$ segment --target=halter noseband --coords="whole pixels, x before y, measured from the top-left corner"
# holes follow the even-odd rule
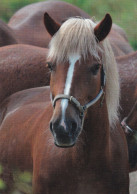
[[[60,94],[55,97],[52,103],[52,104],[55,109],[56,101],[60,99],[65,99],[69,100],[69,102],[73,104],[79,111],[80,112],[80,116],[82,117],[84,116],[84,112],[91,106],[95,104],[104,94],[104,90],[103,89],[105,85],[106,80],[105,77],[105,73],[103,67],[102,65],[101,72],[101,88],[97,96],[92,100],[86,104],[82,106],[80,103],[75,97],[63,94]],[[102,98],[101,104],[102,106],[103,100]]]

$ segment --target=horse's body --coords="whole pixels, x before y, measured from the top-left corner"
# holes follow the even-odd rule
[[[117,112],[119,101],[119,92],[118,73],[114,57],[108,42],[103,41],[110,31],[112,23],[111,17],[107,14],[105,18],[97,25],[90,21],[76,18],[68,20],[61,26],[57,23],[47,14],[45,14],[45,24],[47,29],[50,34],[56,33],[52,40],[48,58],[49,60],[48,65],[51,71],[51,82],[50,80],[51,90],[47,87],[30,89],[16,93],[3,101],[0,108],[1,117],[0,134],[0,161],[9,168],[18,167],[21,169],[33,170],[33,190],[35,194],[88,194],[92,193],[97,194],[129,194],[128,160],[126,140],[123,131],[117,122]],[[81,105],[91,101],[93,105],[85,113]],[[104,100],[103,99],[103,90],[107,91]],[[72,95],[80,101],[80,105],[75,98],[68,97]],[[106,73],[106,85],[105,80],[104,68]],[[91,100],[97,96],[96,101]],[[98,93],[101,95],[99,98]],[[54,107],[53,111],[52,103]]]
[[[120,107],[121,105],[120,114],[120,118],[121,120],[128,115],[134,105],[137,98],[137,62],[137,52],[134,52],[130,54],[125,56],[116,58],[118,65],[120,77],[121,90],[121,94]]]
[[[31,4],[27,6],[26,6],[15,13],[10,20],[8,25],[13,29],[16,35],[22,43],[30,44],[42,47],[48,47],[49,42],[51,39],[50,35],[49,35],[44,26],[44,22],[43,17],[44,17],[44,13],[47,12],[54,18],[56,18],[58,22],[62,23],[62,22],[70,17],[77,16],[86,17],[84,18],[89,18],[90,16],[80,9],[70,4],[65,2],[55,1],[45,1],[47,2],[42,2]]]
[[[92,131],[92,138],[87,145],[85,141],[85,136],[80,138],[75,147],[67,149],[57,148],[54,144],[52,135],[49,129],[49,121],[53,113],[49,97],[49,88],[45,88],[43,87],[19,92],[13,95],[5,101],[1,109],[3,116],[3,120],[1,121],[0,138],[0,160],[10,168],[19,168],[23,170],[32,170],[33,165],[33,183],[37,190],[33,193],[40,194],[54,193],[67,194],[90,194],[91,192],[96,193],[119,193],[120,188],[123,184],[123,180],[126,176],[126,170],[124,166],[126,156],[126,152],[122,151],[124,156],[123,160],[119,159],[121,151],[117,152],[115,158],[112,157],[109,163],[105,159],[109,156],[101,153],[100,146],[102,147],[105,140],[105,134],[101,139],[97,130],[94,135]],[[122,130],[115,132],[111,131],[111,137],[113,140],[111,146],[118,150],[126,144],[124,141],[121,146],[121,136],[123,136]],[[120,180],[118,177],[116,172],[120,169],[124,171]],[[119,189],[115,183],[116,179],[119,183]],[[119,140],[119,144],[115,145],[116,139]],[[114,167],[116,169],[115,173],[111,174]],[[96,145],[96,141],[100,141],[100,145]],[[104,125],[101,121],[98,125]],[[99,119],[102,115],[98,115]],[[98,150],[93,150],[93,147]],[[98,162],[98,157],[101,158]],[[128,193],[127,191],[122,193]]]
[[[29,88],[47,85],[49,85],[49,75],[50,77],[49,71],[46,66],[46,61],[47,53],[48,49],[44,48],[41,48],[29,45],[23,45],[20,44],[16,45],[7,46],[0,48],[0,104],[1,104],[3,100],[12,94],[18,91],[20,91]]]
[[[90,16],[86,13],[77,7],[68,3],[59,1],[48,1],[44,2],[41,2],[32,4],[25,7],[16,12],[10,20],[8,25],[13,29],[16,35],[21,42],[26,44],[30,44],[42,47],[48,47],[49,42],[51,39],[50,35],[48,33],[45,29],[43,23],[43,17],[45,12],[47,12],[60,23],[61,23],[70,17],[78,16],[86,18],[90,18]],[[114,24],[112,28],[111,32],[109,35],[109,37],[112,47],[115,56],[120,56],[124,55],[133,51],[133,50],[129,44],[125,33],[123,29],[122,29],[118,26]]]
[[[119,26],[115,27],[116,26],[115,24],[113,29],[112,27],[112,29],[109,36],[109,40],[111,44],[113,51],[116,57],[119,56],[126,55],[132,52],[133,52],[133,48],[131,48],[131,46],[129,44],[128,40],[127,40],[125,35],[124,32],[122,34],[121,32],[118,27]]]
[[[137,52],[134,52],[126,56],[120,57],[117,58],[117,61],[119,69],[120,76],[121,92],[121,98],[120,103],[121,107],[120,112],[120,119],[122,122],[122,124],[123,126],[125,121],[129,127],[132,129],[133,127],[134,132],[128,130],[128,127],[123,127],[127,138],[128,147],[129,153],[129,157],[130,171],[135,171],[137,168],[136,163],[137,165],[137,140],[136,142],[137,135],[137,131],[136,133],[137,127],[136,129],[137,123],[136,101],[137,97]],[[124,118],[128,117],[127,118],[127,119]]]
[[[121,124],[125,132],[128,144],[129,156],[130,171],[136,171],[137,169],[137,101],[136,101],[132,109],[127,116],[128,117],[126,117],[122,120]]]
[[[137,101],[136,101],[132,109],[128,115],[125,119],[126,124],[132,129],[131,134],[132,132],[133,130],[133,134],[135,130],[137,133]]]
[[[7,45],[16,44],[18,43],[18,41],[15,35],[13,30],[5,23],[1,20],[0,21],[0,47],[3,46]]]

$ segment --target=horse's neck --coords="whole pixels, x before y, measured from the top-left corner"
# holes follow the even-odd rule
[[[90,152],[88,153],[91,157],[91,160],[93,160],[94,156],[98,158],[102,158],[102,156],[105,160],[105,155],[108,156],[109,150],[109,145],[110,129],[109,125],[108,116],[106,105],[106,103],[105,102],[101,108],[100,106],[100,102],[97,103],[97,104],[90,108],[89,109],[85,118],[85,120],[83,128],[82,141],[84,142],[84,146],[87,146],[87,150]]]

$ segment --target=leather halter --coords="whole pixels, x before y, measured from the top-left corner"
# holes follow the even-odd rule
[[[122,120],[121,124],[122,128],[123,128],[125,133],[127,134],[131,134],[130,135],[134,133],[135,131],[135,130],[130,128],[126,123],[126,121],[127,117],[126,117]]]
[[[101,72],[101,88],[99,92],[96,97],[86,104],[85,105],[81,105],[80,103],[75,97],[63,94],[60,94],[55,97],[52,103],[52,104],[55,109],[56,101],[60,99],[65,99],[69,100],[69,102],[73,104],[79,111],[80,112],[80,116],[83,117],[85,112],[89,107],[93,105],[103,96],[101,103],[101,107],[102,106],[104,97],[104,93],[105,95],[103,88],[104,90],[105,82],[106,82],[104,68],[103,70],[103,66],[102,65]]]

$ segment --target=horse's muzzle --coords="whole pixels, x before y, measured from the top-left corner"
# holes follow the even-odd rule
[[[76,142],[79,132],[79,129],[77,124],[76,121],[72,120],[67,121],[69,122],[62,121],[64,122],[60,121],[53,121],[53,119],[50,123],[50,129],[52,133],[54,138],[54,142],[57,147],[67,148],[70,147],[74,146]]]

